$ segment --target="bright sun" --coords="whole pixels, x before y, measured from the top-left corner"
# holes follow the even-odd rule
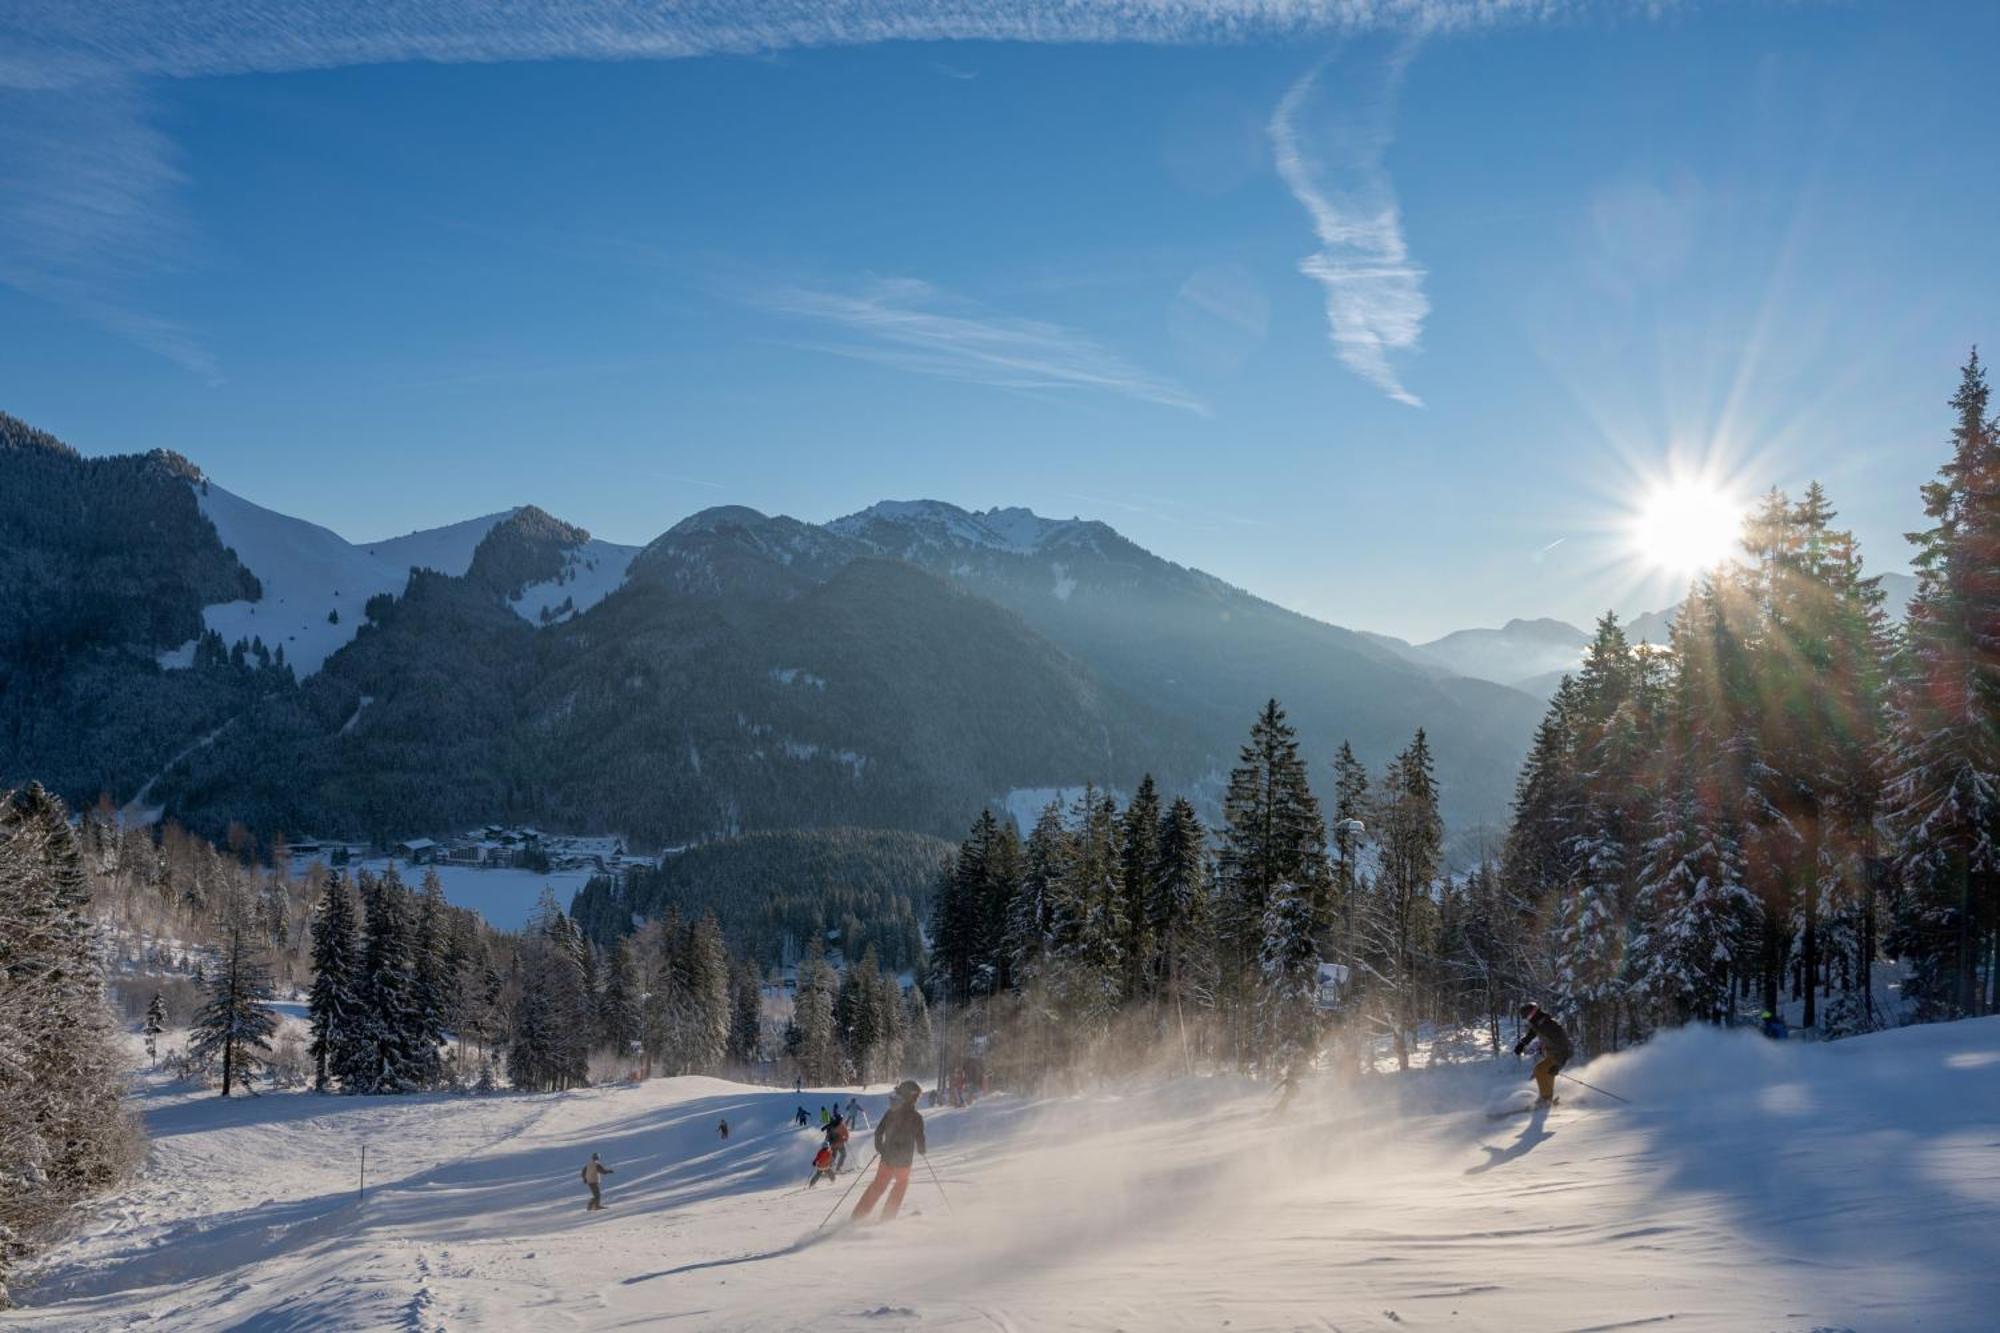
[[[1730,555],[1737,545],[1743,507],[1711,482],[1681,479],[1655,484],[1644,497],[1634,519],[1633,538],[1638,555],[1651,566],[1671,573],[1688,574],[1712,567]]]

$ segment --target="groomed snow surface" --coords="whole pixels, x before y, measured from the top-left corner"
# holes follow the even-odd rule
[[[1483,1108],[1519,1087],[1513,1060],[1306,1086],[1285,1116],[1272,1114],[1270,1091],[1227,1079],[1164,1079],[1062,1099],[989,1098],[969,1110],[929,1112],[931,1155],[950,1203],[919,1162],[904,1217],[885,1226],[816,1233],[837,1191],[802,1191],[816,1135],[786,1127],[801,1099],[813,1114],[850,1091],[779,1092],[693,1077],[548,1095],[366,1099],[289,1094],[229,1101],[148,1085],[142,1094],[155,1147],[146,1175],[53,1256],[30,1307],[0,1321],[34,1329],[814,1329],[1340,1329],[1974,1330],[1994,1327],[2000,1275],[2000,1019],[1978,1019],[1825,1045],[1773,1044],[1753,1035],[1688,1029],[1575,1072],[1632,1100],[1625,1107],[1569,1085],[1553,1114],[1491,1119]],[[604,1213],[586,1213],[578,1169],[593,1149],[612,1167]],[[371,1183],[366,1203],[355,1201],[355,1172],[365,1143]],[[863,1100],[880,1117],[880,1087]]]

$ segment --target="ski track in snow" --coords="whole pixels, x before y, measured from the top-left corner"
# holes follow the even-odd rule
[[[1553,1113],[1488,1119],[1526,1075],[1511,1059],[1306,1086],[1286,1117],[1273,1115],[1269,1092],[1228,1079],[1169,1079],[1036,1102],[997,1095],[968,1110],[928,1112],[932,1157],[950,1204],[919,1161],[903,1220],[882,1228],[814,1230],[853,1178],[801,1192],[817,1133],[788,1128],[790,1111],[836,1100],[692,1077],[542,1096],[351,1098],[282,1094],[226,1102],[147,1082],[140,1093],[155,1146],[147,1173],[49,1258],[28,1309],[0,1316],[0,1328],[741,1329],[1343,1329],[1973,1330],[1991,1328],[2000,1233],[2000,1017],[1822,1045],[1768,1043],[1752,1035],[1685,1030],[1576,1072],[1634,1100],[1625,1108],[1570,1084]],[[593,1149],[612,1166],[603,1214],[587,1214],[577,1170]],[[365,1140],[372,1184],[365,1205],[354,1202],[354,1165]],[[882,1088],[863,1099],[879,1117]]]

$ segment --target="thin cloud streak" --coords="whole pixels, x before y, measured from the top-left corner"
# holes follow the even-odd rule
[[[783,315],[838,326],[858,340],[808,344],[815,349],[937,377],[1018,390],[1096,390],[1207,415],[1207,404],[1174,382],[1145,371],[1080,332],[1058,324],[984,311],[957,301],[927,282],[910,277],[878,279],[855,293],[791,286],[754,291],[746,297],[751,304]]]
[[[1380,71],[1380,87],[1332,126],[1331,151],[1315,156],[1299,124],[1327,67],[1325,62],[1299,77],[1276,107],[1267,128],[1280,178],[1309,215],[1322,249],[1300,262],[1300,271],[1323,287],[1330,335],[1338,360],[1398,402],[1421,407],[1421,400],[1405,387],[1390,361],[1390,353],[1416,349],[1430,306],[1423,290],[1424,270],[1411,261],[1394,192],[1381,160],[1391,140],[1390,111],[1416,43],[1405,40]]]
[[[14,0],[9,25],[23,45],[0,51],[0,85],[41,89],[121,75],[184,77],[421,60],[454,63],[565,59],[658,59],[899,41],[1023,41],[1047,43],[1223,43],[1391,28],[1435,32],[1551,18],[1594,8],[1583,0],[1126,0],[1098,5],[1065,0],[826,0],[807,6],[788,0],[739,0],[726,4],[684,4],[663,0],[318,0],[250,7],[224,0]],[[1657,9],[1657,0],[1613,0],[1610,8]]]
[[[219,0],[12,0],[0,31],[0,173],[14,199],[0,213],[0,281],[57,303],[212,380],[216,367],[193,333],[173,321],[132,307],[134,278],[180,261],[178,170],[171,145],[151,123],[138,91],[147,80],[298,71],[380,63],[667,59],[904,41],[1197,44],[1345,34],[1369,30],[1452,31],[1550,19],[1592,8],[1588,0],[1126,0],[1098,5],[1067,0],[745,0],[724,4],[645,0],[297,0],[257,7]],[[1610,7],[1648,12],[1661,0],[1606,0]],[[65,179],[80,142],[88,163]],[[119,160],[123,172],[98,172],[97,165]],[[109,114],[88,104],[109,96]]]

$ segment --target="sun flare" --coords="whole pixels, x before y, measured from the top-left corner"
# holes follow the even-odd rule
[[[1654,485],[1643,497],[1634,516],[1632,535],[1637,554],[1648,564],[1667,573],[1688,574],[1711,567],[1728,557],[1736,547],[1744,506],[1715,483],[1692,479],[1678,479]]]

